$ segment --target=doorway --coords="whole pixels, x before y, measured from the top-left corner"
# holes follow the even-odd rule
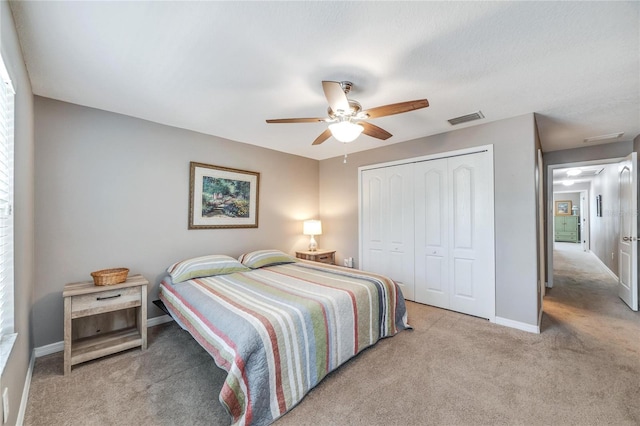
[[[587,254],[581,259],[596,264],[618,282],[619,295],[629,306],[632,310],[637,310],[637,265],[631,265],[631,260],[637,261],[636,208],[630,207],[637,204],[635,177],[630,185],[624,183],[630,179],[630,171],[636,174],[635,152],[626,159],[611,159],[576,163],[560,164],[548,166],[547,195],[548,210],[547,245],[548,272],[547,288],[554,288],[554,276],[559,272],[555,266],[558,255],[566,265],[566,252],[579,251]],[[578,262],[572,269],[578,271],[586,266]],[[635,299],[629,301],[631,293]]]
[[[593,192],[592,185],[593,181],[604,172],[605,168],[620,162],[622,158],[570,163],[552,165],[548,166],[547,193],[547,261],[548,272],[547,283],[547,288],[553,288],[554,282],[553,276],[554,270],[554,247],[556,243],[555,232],[556,205],[555,201],[571,201],[571,212],[573,216],[573,198],[569,196],[561,196],[561,194],[575,193],[579,204],[577,212],[579,218],[578,223],[578,234],[579,238],[576,242],[581,243],[588,253],[592,251],[592,233],[594,222],[589,220],[590,216],[603,213],[597,210],[596,196]],[[561,210],[560,213],[568,213],[568,211]],[[582,241],[588,241],[587,247]],[[582,199],[583,195],[585,199],[583,203]],[[581,173],[576,174],[576,170]],[[563,243],[568,241],[558,241]]]

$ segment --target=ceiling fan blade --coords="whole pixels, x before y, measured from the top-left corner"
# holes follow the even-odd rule
[[[333,112],[337,112],[341,110],[347,113],[350,109],[349,103],[346,95],[340,83],[332,81],[322,81],[323,90],[330,107]]]
[[[363,114],[367,114],[369,118],[375,118],[387,116],[411,111],[427,107],[430,105],[427,99],[422,99],[420,100],[416,100],[387,105],[382,106],[374,108],[368,110],[363,112]]]
[[[267,119],[266,122],[269,123],[302,123],[321,122],[325,122],[327,118],[289,118],[285,119]]]
[[[363,133],[367,135],[378,139],[385,140],[393,136],[389,132],[379,127],[367,122],[358,122],[358,124],[364,127]]]
[[[332,136],[331,131],[328,129],[327,129],[322,133],[320,134],[312,144],[313,145],[317,145],[321,144],[325,141],[330,137]]]

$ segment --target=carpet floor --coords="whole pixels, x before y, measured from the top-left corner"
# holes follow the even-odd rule
[[[616,283],[589,254],[573,251],[555,251],[555,285],[545,296],[542,333],[538,335],[496,325],[484,320],[419,304],[408,302],[409,320],[414,329],[383,340],[350,361],[326,378],[304,398],[300,404],[276,422],[278,426],[300,425],[640,425],[640,314],[632,312],[617,296]],[[191,337],[173,322],[149,328],[149,350],[133,350],[76,366],[69,377],[63,377],[62,353],[38,358],[34,369],[25,418],[25,425],[228,425],[231,421],[217,399],[225,376],[211,358]]]

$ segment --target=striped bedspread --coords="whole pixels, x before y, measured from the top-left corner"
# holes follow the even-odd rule
[[[310,262],[299,262],[232,274],[194,279],[173,285],[168,277],[160,284],[160,297],[176,321],[194,337],[213,357],[217,365],[228,373],[219,398],[232,417],[233,425],[269,424],[292,408],[327,374],[364,349],[384,337],[391,336],[408,327],[404,300],[401,292],[393,281],[380,275]]]

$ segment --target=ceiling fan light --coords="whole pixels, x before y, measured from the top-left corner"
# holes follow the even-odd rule
[[[363,132],[364,128],[362,125],[350,122],[351,121],[342,121],[329,125],[329,129],[333,137],[339,141],[345,143],[352,142]]]

